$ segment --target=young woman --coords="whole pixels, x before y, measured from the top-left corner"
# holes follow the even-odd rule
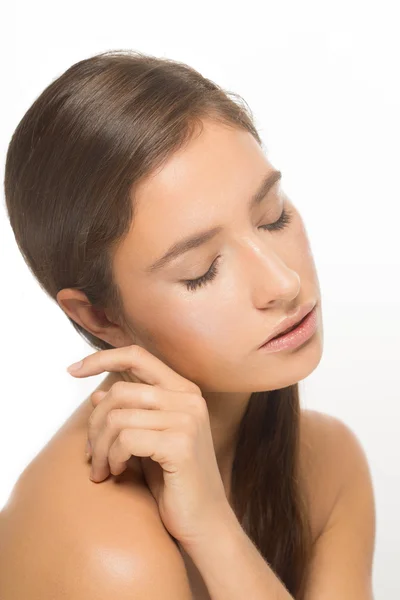
[[[0,518],[0,597],[4,600],[19,598],[62,599],[244,599],[366,600],[372,598],[371,577],[375,528],[374,502],[368,462],[357,438],[344,422],[319,412],[300,409],[298,383],[316,368],[322,356],[323,338],[320,288],[302,217],[283,190],[282,175],[267,159],[250,112],[238,96],[223,90],[188,65],[135,52],[106,52],[76,63],[48,86],[27,111],[13,135],[6,159],[5,188],[8,215],[20,250],[39,283],[58,304],[78,332],[95,350],[72,375],[82,377],[108,373],[97,390],[80,406],[21,475]],[[87,438],[91,444],[91,459],[83,456]]]

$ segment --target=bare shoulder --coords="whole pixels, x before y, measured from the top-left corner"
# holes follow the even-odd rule
[[[301,465],[307,496],[309,500],[315,536],[316,539],[327,526],[344,486],[361,469],[369,469],[364,449],[355,432],[343,421],[337,417],[315,410],[308,409],[301,412]]]
[[[178,547],[163,525],[160,518],[157,505],[146,485],[130,469],[116,477],[112,476],[99,484],[89,480],[89,466],[83,454],[84,439],[60,443],[61,438],[26,470],[16,484],[11,498],[0,515],[0,597],[4,600],[28,597],[32,600],[47,600],[64,597],[89,600],[106,600],[117,597],[121,600],[134,598],[161,598],[183,600],[191,598],[185,565]]]
[[[360,458],[365,456],[365,450],[360,440],[352,428],[342,420],[332,415],[315,410],[308,409],[302,411],[302,420],[301,433],[305,458],[318,467],[323,467],[329,476],[337,475],[341,483],[346,476],[355,469]]]
[[[323,500],[323,484],[328,486],[330,498],[325,510],[322,528],[315,542],[305,590],[305,600],[316,600],[323,597],[365,599],[372,600],[373,596],[372,574],[376,529],[376,510],[372,475],[365,450],[359,438],[351,427],[336,417],[313,411],[306,419],[309,436],[307,446],[315,468],[315,476],[319,477],[320,485],[318,491],[319,498]],[[323,472],[324,464],[328,472]],[[330,477],[334,483],[330,487]]]

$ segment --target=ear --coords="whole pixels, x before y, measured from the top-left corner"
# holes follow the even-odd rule
[[[98,390],[96,390],[96,391],[92,393],[90,397],[92,405],[95,407],[99,404],[100,401],[104,398],[107,393],[106,391]]]

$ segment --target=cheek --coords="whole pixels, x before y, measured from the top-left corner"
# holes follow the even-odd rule
[[[203,297],[192,302],[178,302],[173,309],[169,310],[165,321],[169,326],[164,328],[162,335],[187,348],[189,352],[198,349],[213,351],[220,349],[225,351],[232,341],[233,323],[237,322],[238,306],[236,302],[229,302],[218,293],[204,292]]]
[[[152,307],[146,306],[146,312],[141,311],[141,316],[136,315],[140,322],[140,330],[138,334],[148,350],[178,373],[202,387],[206,373],[207,386],[213,380],[219,385],[222,374],[227,373],[231,377],[232,369],[240,366],[243,353],[243,345],[240,341],[238,332],[233,325],[239,322],[237,314],[238,309],[237,304],[231,302],[229,309],[227,303],[225,309],[218,295],[205,299],[197,300],[195,305],[181,299],[168,302],[164,296],[156,301],[153,295]]]
[[[242,321],[243,310],[239,318],[240,307],[236,297],[236,301],[232,301],[232,297],[223,296],[219,293],[204,289],[201,298],[175,298],[169,302],[165,297],[152,307],[152,314],[147,317],[153,340],[160,358],[168,361],[170,365],[186,373],[200,373],[210,369],[214,365],[221,369],[224,363],[235,363],[235,352],[239,355],[244,339],[241,344],[240,334],[235,325]]]

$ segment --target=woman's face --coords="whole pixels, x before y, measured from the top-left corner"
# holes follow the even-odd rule
[[[143,346],[180,374],[194,382],[204,391],[258,391],[285,387],[301,380],[314,370],[321,358],[323,334],[318,279],[306,232],[300,215],[282,189],[283,184],[277,180],[259,202],[251,207],[250,200],[264,179],[275,170],[252,135],[240,129],[229,128],[211,121],[203,121],[204,131],[172,157],[163,168],[141,185],[136,192],[137,213],[129,233],[114,256],[115,276],[121,291],[126,311],[125,317],[135,334],[133,342]],[[266,354],[258,348],[288,312],[312,300],[317,301],[318,330],[309,343],[299,349]],[[184,238],[216,227],[220,229],[204,243],[193,247],[154,270],[149,268],[164,255],[170,247]],[[268,230],[262,227],[278,221],[284,208],[289,214],[290,223],[280,230]],[[204,276],[210,269],[214,277],[200,286],[186,282]]]

